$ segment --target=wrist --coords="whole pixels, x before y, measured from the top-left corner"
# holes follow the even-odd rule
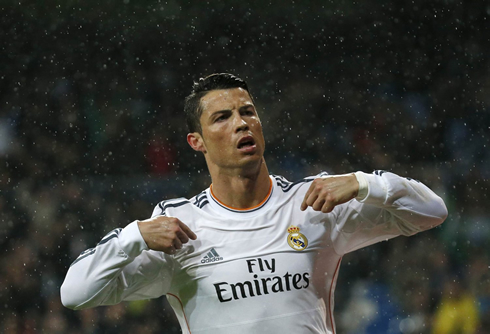
[[[366,178],[362,172],[355,172],[354,175],[356,178],[359,185],[358,191],[356,196],[355,197],[356,200],[360,201],[364,200],[367,196],[369,188],[368,182]]]
[[[141,233],[139,226],[140,221],[134,221],[124,228],[119,235],[119,241],[121,248],[128,256],[133,258],[139,255],[143,250],[147,250],[148,247]]]

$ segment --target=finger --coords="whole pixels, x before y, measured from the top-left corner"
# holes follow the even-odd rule
[[[312,202],[311,208],[312,206],[313,210],[318,211],[322,210],[322,208],[326,202],[326,199],[321,197],[317,197],[317,198],[313,204]]]
[[[306,210],[307,207],[312,205],[316,200],[317,196],[315,194],[311,194],[307,197],[305,197],[301,206],[301,207],[303,211]]]
[[[174,239],[173,242],[173,247],[177,250],[178,250],[182,248],[182,242],[177,238],[178,239]]]
[[[321,210],[324,213],[328,213],[332,211],[335,206],[331,201],[325,201],[325,202],[322,207]]]
[[[314,185],[312,184],[307,191],[304,198],[300,208],[301,208],[302,211],[306,210],[307,206],[308,208],[307,200],[310,196],[314,189]]]
[[[316,202],[318,198],[318,194],[316,190],[315,191],[311,193],[308,197],[304,199],[305,206],[305,210],[308,206],[311,206]]]
[[[182,229],[179,229],[176,233],[177,238],[181,241],[182,244],[184,244],[188,242],[189,240],[189,238]]]
[[[179,220],[179,225],[181,229],[190,239],[195,240],[197,239],[197,235],[185,224],[180,221]]]

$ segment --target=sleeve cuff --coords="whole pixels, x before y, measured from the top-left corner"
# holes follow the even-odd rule
[[[121,249],[125,252],[128,256],[133,258],[139,255],[144,250],[148,250],[148,247],[142,236],[138,226],[138,221],[134,221],[125,227],[121,232],[118,237]]]
[[[367,192],[366,196],[362,199],[357,199],[366,204],[378,206],[385,206],[388,195],[388,189],[383,179],[383,177],[372,174],[368,174],[363,172],[356,172],[355,174],[357,178],[360,174],[360,178],[364,178],[367,185]]]
[[[359,189],[358,194],[355,199],[359,201],[360,201],[364,200],[367,196],[369,191],[369,185],[367,180],[363,172],[356,172],[354,174],[359,184]]]

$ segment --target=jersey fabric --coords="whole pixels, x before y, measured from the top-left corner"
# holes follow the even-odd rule
[[[197,235],[197,240],[191,240],[173,255],[148,249],[135,222],[109,233],[97,246],[82,253],[71,266],[61,289],[62,300],[65,306],[77,309],[117,303],[121,301],[154,298],[165,295],[176,314],[184,333],[224,334],[275,333],[335,333],[334,311],[334,292],[342,256],[346,253],[374,243],[401,235],[411,235],[441,224],[448,213],[443,201],[422,183],[385,172],[378,171],[372,174],[356,173],[367,185],[367,194],[362,201],[354,199],[337,207],[330,213],[323,213],[310,208],[301,212],[300,206],[311,183],[316,177],[329,177],[322,174],[292,183],[279,176],[270,175],[271,186],[268,196],[258,206],[245,210],[230,209],[213,196],[211,187],[189,200],[184,198],[164,201],[156,206],[152,216],[161,215],[178,218]]]

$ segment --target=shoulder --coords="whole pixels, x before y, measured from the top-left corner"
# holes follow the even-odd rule
[[[164,200],[158,203],[154,208],[152,215],[152,217],[163,215],[166,215],[166,212],[168,208],[175,208],[190,204],[190,200],[189,200],[185,198],[175,198],[177,199],[172,199]]]
[[[296,190],[301,188],[301,187],[310,183],[317,178],[322,177],[328,176],[328,172],[322,172],[320,173],[312,176],[308,176],[299,180],[292,182],[287,180],[285,177],[277,175],[270,175],[277,186],[279,188],[285,193],[289,192],[292,190]]]
[[[202,209],[208,202],[206,192],[205,190],[197,195],[189,199],[185,198],[180,198],[170,199],[164,200],[158,203],[154,208],[152,215],[152,217],[163,215],[167,215],[169,209],[176,210],[184,210],[188,211],[190,206],[191,207]]]

